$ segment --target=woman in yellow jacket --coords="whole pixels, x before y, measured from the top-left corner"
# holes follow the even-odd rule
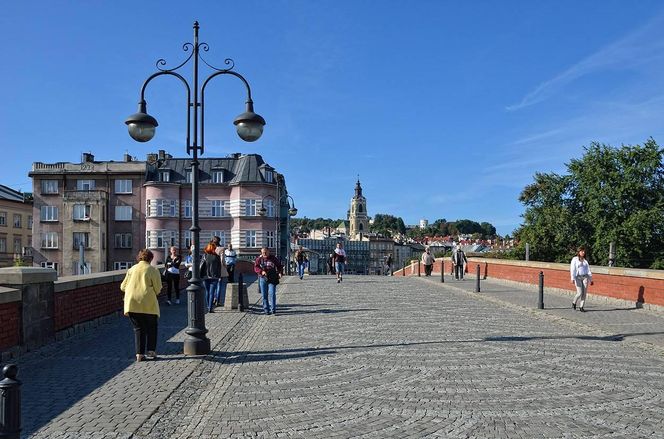
[[[162,286],[161,276],[158,270],[150,264],[153,258],[153,253],[146,248],[138,252],[137,263],[129,269],[120,287],[124,293],[124,315],[129,317],[134,328],[136,351],[136,361],[143,361],[146,357],[146,346],[147,348],[147,358],[156,360],[157,324],[160,313],[157,297],[161,290]]]

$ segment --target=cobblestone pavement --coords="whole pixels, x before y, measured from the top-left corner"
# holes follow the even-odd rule
[[[25,360],[21,378],[26,382],[24,419],[38,437],[170,438],[265,437],[348,438],[352,437],[545,438],[664,438],[664,414],[660,411],[664,397],[662,335],[630,336],[625,329],[647,320],[650,332],[661,332],[664,316],[640,310],[611,310],[610,304],[597,305],[590,299],[585,315],[563,307],[570,297],[546,295],[554,310],[534,311],[519,289],[493,282],[483,283],[482,294],[471,293],[472,281],[441,283],[422,278],[347,276],[340,285],[327,276],[286,279],[279,288],[280,309],[275,317],[257,313],[214,313],[208,320],[214,353],[201,359],[181,357],[181,333],[174,322],[170,331],[162,327],[166,355],[158,362],[131,363],[131,335],[128,326],[123,331],[112,324],[59,344],[59,348]],[[36,402],[27,401],[52,386],[62,386],[58,379],[35,369],[36,365],[59,370],[68,368],[69,378],[76,381],[65,398],[65,407],[43,410],[57,415],[37,421],[29,420],[33,409],[58,395],[58,390]],[[101,369],[96,378],[85,378],[97,368]]]

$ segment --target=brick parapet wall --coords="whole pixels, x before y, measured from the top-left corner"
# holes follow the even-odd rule
[[[21,316],[21,291],[16,289],[0,287],[0,351],[20,344],[20,338],[22,321]]]
[[[623,300],[637,304],[647,304],[659,306],[664,306],[664,270],[655,270],[614,267],[591,266],[594,285],[589,288],[589,294],[603,296]],[[537,285],[539,281],[539,273],[543,271],[545,287],[571,291],[575,291],[575,287],[571,282],[568,264],[508,260],[481,258],[469,258],[468,271],[473,276],[479,263],[482,277],[499,279]],[[417,276],[417,262],[406,267],[405,276]],[[434,266],[434,275],[440,276],[441,259],[439,257]],[[445,262],[445,269],[446,275],[451,272],[451,263],[448,258]],[[395,271],[394,276],[403,276],[403,269]],[[422,265],[421,273],[423,276],[424,270]]]

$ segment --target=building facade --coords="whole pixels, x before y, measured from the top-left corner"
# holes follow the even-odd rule
[[[32,200],[29,196],[0,184],[0,267],[4,267],[11,266],[18,263],[22,264],[26,263],[31,265],[32,229],[33,217]]]
[[[32,241],[35,265],[54,268],[62,275],[125,269],[132,265],[139,250],[147,247],[155,252],[155,262],[164,261],[167,247],[176,246],[183,255],[191,245],[191,159],[175,159],[164,151],[148,155],[146,161],[136,161],[126,154],[123,162],[95,161],[93,154],[84,154],[81,163],[34,163],[30,175],[33,179],[34,197]],[[224,244],[232,243],[241,257],[251,258],[258,254],[262,245],[279,254],[287,255],[288,231],[288,208],[284,178],[262,160],[261,156],[235,154],[223,159],[200,159],[199,211],[200,243],[202,247],[214,236],[219,236]],[[260,206],[267,208],[265,218],[259,215]]]
[[[223,247],[231,243],[241,258],[253,259],[260,254],[260,247],[266,247],[285,262],[288,257],[288,201],[284,177],[263,161],[262,156],[255,154],[242,155],[235,154],[225,158],[199,159],[199,212],[200,242],[201,249],[215,236],[219,236]],[[149,163],[145,186],[146,208],[146,246],[151,249],[159,260],[163,260],[165,248],[173,245],[185,251],[192,245],[191,218],[192,214],[191,195],[191,159],[181,159],[168,156]],[[265,216],[260,215],[260,208],[265,208]]]
[[[35,162],[29,175],[33,178],[34,205],[33,210],[33,247],[34,265],[53,268],[62,276],[127,268],[133,264],[138,250],[143,247],[145,230],[144,217],[144,185],[147,162],[135,161],[127,154],[122,161],[95,161],[92,154],[84,153],[81,163],[60,162],[51,164]]]

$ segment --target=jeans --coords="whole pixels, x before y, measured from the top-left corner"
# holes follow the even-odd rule
[[[234,283],[235,281],[234,277],[235,271],[235,264],[227,264],[227,270],[229,274],[228,281],[230,283]]]
[[[344,274],[345,264],[346,263],[340,262],[336,262],[335,265],[336,273],[340,276]]]
[[[217,293],[218,287],[219,279],[213,278],[204,278],[204,283],[206,290],[206,305],[208,310],[211,311],[213,308],[213,302]]]
[[[268,283],[266,277],[259,277],[259,287],[262,297],[262,303],[263,311],[267,313],[274,313],[276,310],[276,285]]]
[[[302,263],[298,263],[297,268],[298,274],[301,280],[303,278],[306,264],[304,262]]]
[[[222,277],[219,281],[217,285],[216,297],[215,298],[219,306],[224,306],[225,300],[225,295],[228,282],[228,278],[226,277]]]
[[[581,300],[579,304],[580,308],[584,308],[585,302],[586,300],[587,290],[589,282],[589,275],[577,275],[575,279],[575,284],[577,292],[572,302],[575,304]]]
[[[175,296],[179,301],[180,295],[180,290],[179,286],[180,280],[180,275],[172,273],[167,271],[165,275],[165,278],[167,286],[167,297],[170,302],[173,292],[175,292]]]
[[[156,351],[157,337],[157,330],[158,316],[154,314],[150,314],[129,312],[129,318],[133,326],[135,338],[136,355],[137,354],[145,355],[146,351]]]

